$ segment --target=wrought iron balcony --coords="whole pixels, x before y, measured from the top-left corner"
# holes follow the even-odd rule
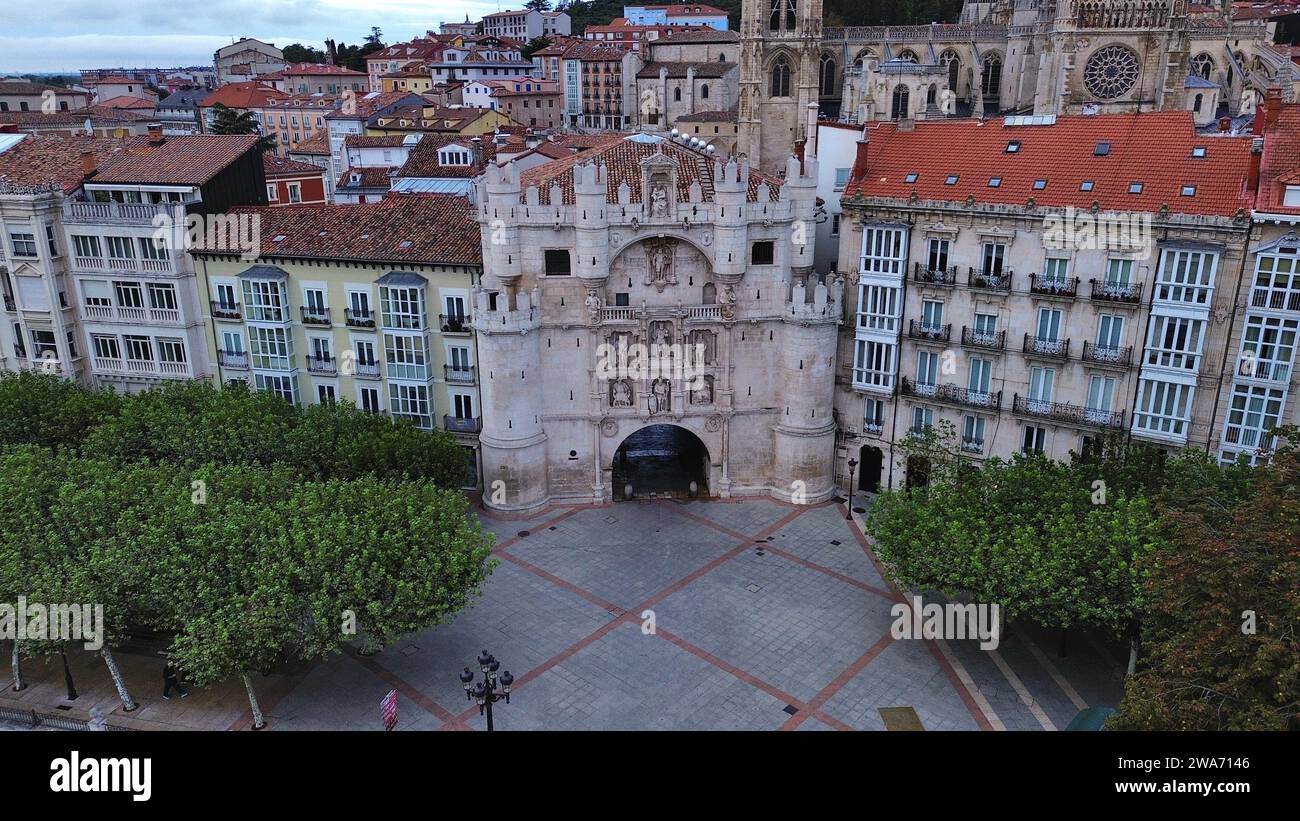
[[[337,361],[331,356],[321,356],[307,355],[306,360],[307,370],[312,373],[328,375],[337,375]]]
[[[1136,305],[1141,303],[1144,284],[1112,283],[1091,279],[1091,298],[1095,300]]]
[[[983,454],[984,450],[984,439],[976,437],[967,437],[963,436],[961,440],[961,450],[968,453],[977,454]]]
[[[237,320],[242,318],[241,304],[237,303],[224,302],[216,300],[211,300],[211,315],[214,319]]]
[[[440,314],[439,319],[440,327],[443,333],[470,334],[472,331],[469,318],[463,315],[452,315]]]
[[[307,306],[301,306],[301,313],[303,324],[319,325],[328,326],[332,324],[330,314],[330,310],[328,307],[318,308]]]
[[[951,331],[951,323],[940,326],[932,326],[916,320],[909,320],[908,337],[917,340],[946,343],[950,341]]]
[[[1108,428],[1124,428],[1124,411],[1109,411],[1084,407],[1072,404],[1030,399],[1016,394],[1013,398],[1013,412],[1017,414],[1054,421],[1086,426]]]
[[[946,384],[937,384],[919,383],[904,377],[900,381],[900,393],[961,406],[995,411],[1000,409],[1002,391],[987,392]]]
[[[968,285],[973,288],[1000,291],[1010,291],[1013,272],[1009,269],[1003,269],[999,272],[976,271],[973,267],[968,269]]]
[[[1117,347],[1096,345],[1085,341],[1083,345],[1082,360],[1089,363],[1128,368],[1131,364],[1132,346]]]
[[[1077,277],[1070,278],[1056,277],[1047,277],[1036,274],[1030,274],[1030,290],[1031,294],[1065,298],[1073,298],[1077,296],[1078,285],[1081,280]]]
[[[884,422],[883,418],[879,417],[874,419],[864,418],[863,423],[863,432],[874,435],[883,435]]]
[[[1028,356],[1062,360],[1068,359],[1070,343],[1069,338],[1064,340],[1040,338],[1027,333],[1024,336],[1023,353]]]
[[[914,266],[913,280],[919,283],[943,286],[954,286],[957,278],[957,266],[938,269],[932,269],[917,262]]]
[[[379,379],[381,376],[381,368],[378,362],[374,361],[367,361],[357,360],[353,362],[353,377],[360,379]]]
[[[444,415],[444,424],[446,429],[453,432],[470,433],[478,433],[481,429],[481,418],[477,417],[459,417],[451,415]]]
[[[450,383],[465,384],[474,384],[475,380],[475,368],[472,366],[456,367],[449,365],[444,365],[444,376],[446,381]]]
[[[247,352],[239,351],[232,351],[218,350],[219,363],[223,367],[235,369],[247,370],[249,366],[249,358]]]
[[[964,346],[988,350],[1004,350],[1006,330],[991,332],[982,332],[963,325],[961,336],[961,344]]]
[[[375,328],[376,322],[374,313],[370,311],[355,311],[347,307],[345,310],[345,324],[350,327],[371,328]]]

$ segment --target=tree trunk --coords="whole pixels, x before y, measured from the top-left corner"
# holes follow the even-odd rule
[[[1130,637],[1130,653],[1126,672],[1126,676],[1131,676],[1135,674],[1139,648],[1139,638],[1137,634],[1132,634]]]
[[[108,647],[103,647],[101,653],[112,677],[117,691],[125,712],[130,712],[136,709],[138,705],[133,700],[128,691],[119,669]]]
[[[242,678],[244,684],[247,692],[254,721],[253,725],[253,729],[258,730],[265,728],[266,724],[249,677],[246,673]]]
[[[60,651],[65,677],[66,699],[70,701],[80,698],[76,690],[74,682],[66,655],[66,651]]]
[[[22,691],[26,686],[22,673],[21,662],[19,648],[19,641],[15,639],[13,645],[11,659],[11,663],[13,686],[13,691]]]

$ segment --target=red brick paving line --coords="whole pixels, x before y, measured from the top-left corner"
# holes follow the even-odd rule
[[[945,674],[954,690],[965,705],[973,718],[981,729],[990,731],[994,729],[946,657],[933,641],[928,639],[924,641],[928,650]],[[850,529],[864,552],[893,592],[897,601],[906,603],[906,599],[901,590],[890,581],[885,569],[871,549],[865,534],[857,525],[854,519]],[[849,516],[847,505],[843,508]]]
[[[790,731],[795,729],[812,715],[824,721],[826,720],[821,709],[830,699],[894,641],[891,633],[887,632],[861,656],[816,694],[809,705],[809,712],[801,711],[786,721],[780,729]],[[855,729],[837,721],[838,729]]]
[[[466,730],[471,729],[459,720],[456,715],[435,702],[418,689],[380,664],[374,656],[362,656],[350,646],[345,648],[345,653],[423,709],[444,723],[443,729],[453,729]]]
[[[804,567],[831,577],[862,590],[885,598],[894,601],[898,598],[893,592],[876,587],[849,576],[786,551],[769,543],[763,549]]]
[[[277,686],[270,694],[259,697],[258,701],[267,727],[271,722],[269,715],[281,701],[296,689],[313,669],[312,664],[306,664],[300,669],[287,676],[283,683]],[[253,720],[251,705],[233,722],[228,726],[227,731],[252,730]]]
[[[745,538],[742,543],[668,586],[637,606],[627,609],[624,613],[545,661],[516,680],[513,690],[517,690],[526,683],[533,680],[610,633],[621,624],[634,622],[641,617],[637,614],[659,602],[752,547],[755,541],[781,529],[811,507],[806,506],[795,510],[753,536]],[[460,721],[466,722],[479,712],[476,705],[456,716]],[[583,597],[590,601],[599,600],[592,593]],[[577,587],[565,582],[566,589]]]

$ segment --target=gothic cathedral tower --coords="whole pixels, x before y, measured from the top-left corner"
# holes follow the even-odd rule
[[[822,0],[743,0],[741,27],[742,52],[738,122],[739,130],[738,151],[765,172],[776,174],[783,172],[796,140],[813,135],[806,135],[807,106],[818,102],[818,72],[823,9]]]

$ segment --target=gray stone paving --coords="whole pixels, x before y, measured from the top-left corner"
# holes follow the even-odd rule
[[[880,707],[912,707],[927,730],[970,730],[980,726],[947,669],[925,641],[891,641],[851,676],[846,672],[890,632],[892,599],[861,587],[887,588],[836,505],[806,508],[759,545],[752,539],[797,509],[763,499],[735,503],[691,502],[622,503],[574,511],[552,510],[527,521],[483,521],[501,542],[512,538],[479,599],[450,622],[404,640],[365,662],[345,656],[319,666],[267,712],[277,729],[378,729],[379,699],[399,680],[399,729],[484,728],[485,722],[466,700],[456,673],[486,647],[520,680],[511,703],[496,705],[497,729],[774,729],[793,726],[796,730],[883,729]],[[1066,660],[1056,658],[1057,643],[1039,631],[1025,631],[1089,703],[1114,705],[1122,689],[1112,666],[1080,635]],[[988,653],[967,641],[948,643],[1007,729],[1042,729]],[[1064,727],[1076,710],[1061,688],[1025,645],[1003,645],[1002,656],[1057,726]],[[657,596],[653,608],[658,635],[646,635],[637,607]],[[683,512],[747,536],[747,541],[687,516]],[[787,698],[816,708],[788,712]],[[800,559],[805,565],[764,548],[774,547]]]

